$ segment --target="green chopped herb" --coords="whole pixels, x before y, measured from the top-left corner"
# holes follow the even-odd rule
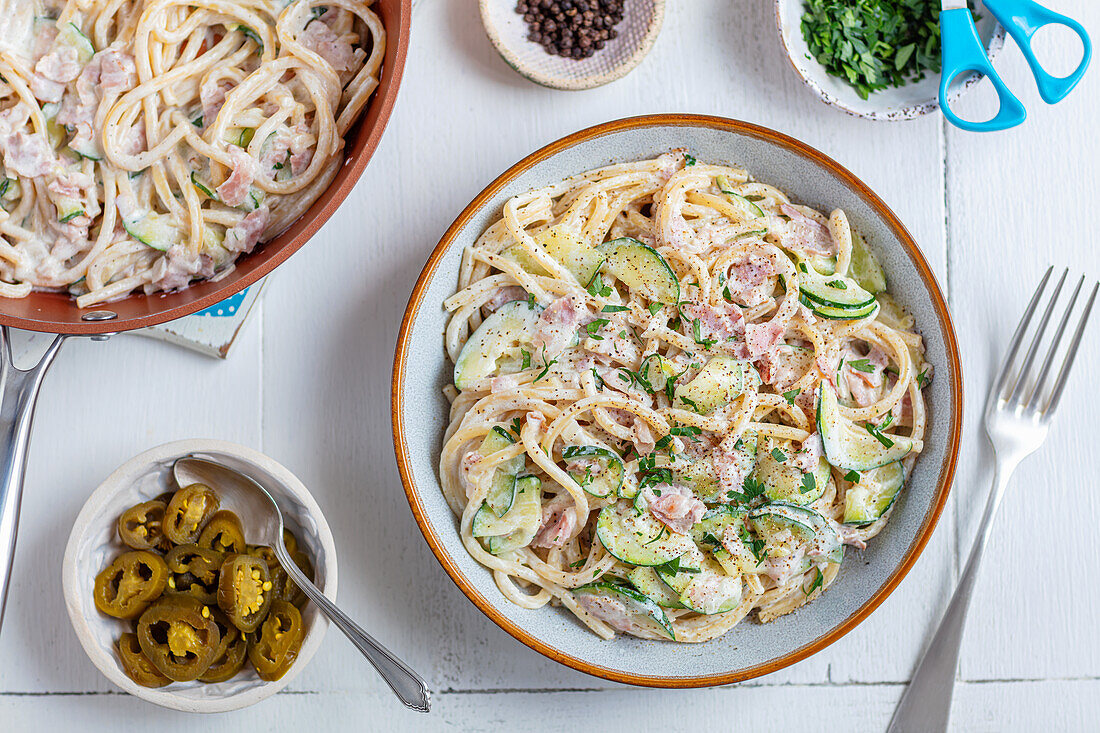
[[[894,445],[894,441],[884,435],[878,427],[869,422],[865,424],[866,430],[882,444],[885,448],[890,448]]]
[[[724,299],[728,302],[732,303],[734,301],[729,289],[728,284],[723,288],[722,294]]]
[[[537,382],[544,378],[552,366],[557,363],[557,359],[547,360],[546,348],[543,344],[542,351],[543,366],[542,370],[536,377],[534,381]]]
[[[816,487],[816,480],[813,473],[802,473],[802,484],[800,488],[800,493],[804,494],[814,490]]]
[[[612,313],[619,312],[628,311],[631,309],[627,306],[615,305],[604,305],[600,312],[608,313]]]
[[[662,304],[654,302],[649,304],[647,308],[651,316],[656,314],[662,306]]]
[[[570,564],[569,567],[574,569],[582,566],[586,563],[586,559],[582,559]]]
[[[848,285],[843,280],[837,279],[838,280],[828,281],[826,284],[827,286],[835,289],[846,290]]]
[[[601,376],[596,372],[596,368],[592,366],[591,371],[593,375],[596,385],[597,391],[601,391],[605,388],[605,383]]]
[[[782,397],[790,404],[794,404],[794,400],[801,392],[801,390],[796,388],[786,391],[782,393]]]
[[[798,269],[803,273],[808,273],[808,269],[806,264],[803,262],[799,262],[798,265]]]
[[[803,592],[807,597],[823,585],[823,575],[820,568],[816,568],[816,574],[814,579],[809,588],[803,588]]]
[[[521,350],[522,361],[521,368],[525,370],[531,367],[531,353],[525,350]]]
[[[930,381],[930,379],[927,375],[928,369],[927,367],[917,375],[916,380],[919,387],[923,389]]]
[[[532,292],[527,295],[527,304],[530,309],[534,309],[536,302],[535,296]]]
[[[765,493],[765,485],[761,482],[757,481],[748,475],[743,482],[743,491],[739,492],[731,490],[726,492],[728,497],[738,503],[747,504]]]
[[[697,404],[691,399],[681,395],[679,399],[692,408],[692,410],[698,414],[702,414]]]
[[[659,572],[670,574],[676,574],[681,572],[694,574],[701,572],[701,568],[696,568],[689,566],[685,566],[681,564],[681,556],[678,556],[664,563],[653,567]]]
[[[787,456],[782,450],[777,447],[774,447],[771,452],[772,457],[778,462],[786,462]]]
[[[761,201],[765,199],[765,197],[761,195],[752,194],[748,195],[743,196],[747,201],[755,203]]]
[[[699,318],[695,318],[692,322],[692,330],[694,341],[699,344],[708,349],[717,342],[717,339],[711,338],[703,338],[701,328],[701,322]]]
[[[689,154],[685,154],[685,166],[692,166],[696,164],[697,160],[695,157]]]
[[[509,430],[515,435],[517,440],[521,439],[520,438],[520,434],[522,425],[521,419],[517,417],[512,419]]]
[[[586,290],[595,297],[606,297],[610,296],[612,292],[612,288],[603,283],[599,273],[598,272]]]
[[[584,329],[587,333],[589,337],[595,340],[603,340],[603,336],[598,335],[598,331],[605,325],[609,324],[611,320],[604,318],[596,319],[584,326]]]
[[[661,531],[652,539],[644,543],[644,545],[648,545],[658,541],[665,535],[668,531],[666,527],[662,527]]]
[[[939,12],[942,6],[938,0],[805,0],[801,24],[801,31],[810,53],[830,74],[847,82],[865,100],[873,92],[921,80],[928,74],[939,74],[941,67]]]
[[[845,363],[850,367],[855,370],[866,373],[870,373],[874,372],[874,366],[870,364],[869,359],[863,358],[865,359],[850,360]]]
[[[860,480],[860,474],[854,470],[850,470],[845,474],[844,479],[852,483],[858,483]]]

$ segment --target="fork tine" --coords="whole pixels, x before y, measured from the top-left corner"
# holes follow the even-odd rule
[[[1012,338],[1000,372],[997,378],[996,387],[990,394],[1001,399],[1009,378],[1016,355],[1022,341],[1023,336],[1026,332],[1039,300],[1053,271],[1053,265],[1047,270],[1027,307],[1023,316]]]
[[[1034,409],[1038,407],[1038,400],[1044,391],[1046,379],[1053,364],[1057,349],[1064,334],[1067,325],[1085,281],[1085,277],[1083,274],[1073,293],[1052,339],[1042,367],[1027,399],[1024,404]]]
[[[1074,361],[1098,291],[1100,283],[1096,283],[1091,293],[1071,342],[1050,399],[1044,414],[1051,414],[1057,407],[1070,371]]]
[[[1055,289],[1039,323],[1037,329],[1020,370],[1008,401],[1014,401],[1019,402],[1022,398],[1036,356],[1055,307],[1068,274],[1068,267],[1056,285]]]

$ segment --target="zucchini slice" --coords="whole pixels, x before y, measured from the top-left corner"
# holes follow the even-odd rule
[[[680,301],[680,286],[677,276],[664,258],[653,248],[633,238],[624,237],[607,242],[599,247],[607,254],[605,266],[609,273],[632,289],[636,290],[650,301],[673,305]]]
[[[495,471],[490,490],[485,502],[498,517],[503,517],[513,505],[517,489],[517,481],[519,474],[523,472],[526,465],[525,455],[522,453],[502,463]],[[486,436],[478,450],[482,456],[488,456],[512,445],[515,441],[502,426],[495,426]]]
[[[869,524],[881,518],[896,500],[904,484],[904,469],[899,461],[862,473],[858,482],[849,487],[845,495],[845,505],[843,519],[844,523],[859,526]]]
[[[821,497],[824,492],[831,475],[829,463],[824,457],[820,458],[812,473],[807,474],[791,462],[796,451],[791,441],[767,437],[762,440],[757,453],[756,467],[753,473],[755,479],[765,485],[765,494],[770,500],[808,506]]]
[[[542,308],[522,300],[506,303],[485,319],[464,345],[455,364],[454,381],[456,387],[462,390],[491,375],[521,372],[521,349],[529,350]]]
[[[643,628],[656,632],[675,640],[674,630],[665,613],[655,601],[628,586],[607,582],[598,582],[581,586],[572,591],[576,594],[599,596],[603,598],[605,602],[610,601],[621,607],[630,616],[632,621]]]
[[[491,553],[497,554],[527,546],[533,539],[539,528],[541,520],[541,483],[536,476],[524,476],[517,480],[515,500],[511,508],[503,517],[499,517],[484,503],[475,515],[472,528],[474,537],[486,538],[486,545]]]
[[[660,577],[652,567],[634,567],[627,577],[637,590],[647,597],[653,600],[663,608],[682,608],[683,606],[679,601],[679,594],[673,591]]]
[[[678,558],[675,571],[660,567],[655,568],[656,573],[664,583],[678,595],[677,602],[683,607],[701,614],[711,614],[725,612],[733,609],[741,602],[742,588],[740,578],[728,576],[717,562],[707,558],[697,549]]]
[[[735,532],[739,533],[744,526],[747,510],[727,505],[722,505],[708,511],[692,528],[691,533],[695,542],[702,546],[719,547],[727,529],[733,527]]]
[[[865,290],[854,279],[832,275],[821,275],[804,260],[800,259],[798,263],[800,296],[814,304],[827,307],[832,309],[862,311],[874,305],[875,301],[873,294]]]
[[[887,287],[887,279],[877,258],[860,234],[853,232],[852,245],[852,250],[849,274],[859,285],[872,294],[878,294],[885,291]]]
[[[698,551],[690,537],[673,532],[646,511],[639,513],[628,503],[621,502],[602,509],[597,521],[597,536],[608,552],[621,561],[636,566],[653,566],[660,565],[693,550]]]
[[[656,392],[664,391],[670,378],[674,377],[677,373],[671,362],[666,358],[659,354],[654,353],[647,356],[642,362],[637,374],[648,381],[650,386]]]
[[[166,251],[173,245],[182,240],[183,232],[170,216],[165,214],[148,213],[123,220],[123,227],[130,236],[152,248],[161,251]]]
[[[697,461],[691,461],[682,453],[676,460],[680,464],[672,469],[679,482],[688,485],[701,500],[708,503],[720,503],[728,500],[718,479],[718,471],[715,466],[713,453]],[[742,476],[751,475],[757,460],[757,433],[746,430],[735,444],[735,455],[733,459],[737,464],[736,474]]]
[[[91,40],[74,23],[70,22],[60,27],[56,38],[56,43],[69,46],[76,50],[79,63],[83,66],[90,62],[95,53],[95,49]]]
[[[910,437],[897,435],[881,435],[881,440],[865,428],[857,425],[842,415],[835,390],[824,380],[819,389],[816,419],[823,443],[825,455],[829,463],[838,468],[848,470],[865,471],[899,461],[915,449],[916,441]]]
[[[840,535],[823,515],[810,508],[788,503],[774,502],[750,512],[748,516],[756,531],[765,541],[770,557],[783,557],[793,550],[792,542],[807,545],[809,554],[815,557],[822,557],[828,561],[838,563],[843,559],[844,548]]]
[[[744,213],[744,218],[749,219],[766,218],[763,210],[756,204],[733,190],[733,186],[725,175],[720,175],[715,177],[715,182],[722,193],[730,197],[732,203]]]
[[[570,470],[569,473],[585,492],[597,497],[605,497],[617,492],[622,487],[625,474],[624,465],[621,458],[614,452],[601,446],[566,446],[562,452],[563,459],[570,461],[584,461],[586,465],[583,470]]]
[[[691,381],[676,387],[674,394],[675,398],[674,402],[689,406],[694,405],[698,413],[705,415],[712,413],[718,408],[731,402],[742,394],[750,377],[748,371],[750,366],[725,355],[718,355],[711,358]]]
[[[607,257],[604,252],[585,243],[580,235],[557,226],[551,226],[535,235],[535,240],[546,252],[552,258],[568,270],[582,286],[587,286],[591,281]],[[515,261],[528,272],[535,275],[545,275],[549,274],[518,244],[505,249],[502,254]]]
[[[196,172],[192,171],[190,179],[194,187],[207,197],[215,201],[219,200],[218,194],[216,192],[213,187],[201,180],[198,176]]]

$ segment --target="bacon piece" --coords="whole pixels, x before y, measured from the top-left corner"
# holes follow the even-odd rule
[[[716,472],[718,481],[723,494],[728,491],[742,491],[745,479],[751,469],[742,459],[740,454],[734,447],[738,440],[728,437],[723,439],[710,455]]]
[[[214,269],[213,260],[208,256],[190,253],[184,245],[177,244],[169,248],[167,255],[159,259],[155,264],[151,282],[145,288],[146,292],[178,290],[187,287],[193,278],[211,278]]]
[[[495,289],[492,296],[482,306],[489,312],[493,312],[506,303],[525,299],[527,295],[526,291],[520,286],[503,286]]]
[[[623,602],[614,597],[585,593],[576,595],[577,604],[589,613],[616,629],[623,632],[634,634],[648,630],[635,622],[635,614],[631,613]]]
[[[353,70],[356,59],[355,49],[351,44],[341,38],[324,22],[315,21],[308,23],[303,33],[296,39],[303,45],[316,53],[329,63],[336,72],[345,72]]]
[[[545,348],[547,355],[556,356],[566,349],[577,335],[577,329],[592,317],[585,304],[579,298],[569,295],[557,299],[540,314],[533,345],[537,351]]]
[[[791,250],[813,255],[829,256],[837,254],[837,245],[832,239],[829,229],[818,221],[807,216],[793,206],[785,203],[780,206],[780,210],[790,218],[781,237],[782,245]]]
[[[793,455],[791,463],[802,471],[807,473],[812,472],[816,469],[820,460],[824,455],[824,451],[822,439],[819,433],[815,431],[802,444],[802,448]]]
[[[264,205],[249,213],[237,224],[226,231],[223,244],[230,252],[251,252],[260,238],[267,224],[269,217],[269,209]]]
[[[771,258],[755,252],[748,252],[732,263],[727,276],[726,285],[732,298],[736,301],[747,306],[754,306],[764,302],[769,294],[760,287],[767,283],[769,278],[778,273]]]
[[[108,48],[96,53],[77,78],[73,89],[65,94],[55,121],[75,130],[70,146],[76,148],[89,144],[95,135],[93,128],[95,113],[101,99],[105,96],[118,94],[136,85],[136,66],[132,56],[113,48]]]
[[[5,165],[8,171],[24,177],[36,177],[45,176],[51,169],[54,158],[52,149],[44,136],[36,134],[28,134],[22,131],[17,131],[8,135],[0,141],[0,149],[3,153]]]
[[[221,201],[229,206],[239,206],[245,202],[255,175],[255,163],[252,157],[242,148],[235,145],[228,145],[228,152],[231,159],[232,173],[216,190]]]
[[[680,534],[686,534],[702,517],[706,510],[705,505],[695,497],[688,488],[661,483],[652,488],[648,487],[642,491],[651,515],[671,530]]]
[[[61,100],[67,83],[77,78],[81,71],[76,49],[66,45],[55,46],[55,47],[36,62],[30,85],[32,92],[38,100],[49,102],[57,102]]]
[[[520,382],[516,374],[507,374],[492,379],[490,383],[490,393],[495,394],[517,388]]]
[[[569,541],[577,525],[576,513],[574,506],[566,506],[567,501],[550,501],[543,509],[539,531],[531,542],[531,547],[538,548],[559,548]]]
[[[224,106],[226,95],[233,85],[224,79],[218,80],[211,77],[204,80],[200,87],[200,99],[203,110],[203,128],[209,127],[213,125],[221,108]]]
[[[761,324],[748,324],[745,328],[745,342],[749,357],[755,359],[766,354],[782,341],[786,330],[785,326],[774,321],[769,321]]]

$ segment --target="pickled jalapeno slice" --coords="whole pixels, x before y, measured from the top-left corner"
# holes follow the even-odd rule
[[[190,595],[209,605],[216,603],[218,573],[224,558],[223,554],[191,544],[174,546],[167,554],[165,560],[169,573],[166,592]]]
[[[218,510],[220,501],[215,492],[209,487],[202,484],[192,484],[175,492],[167,507],[164,523],[164,533],[174,544],[189,544],[197,541],[205,525]]]
[[[203,682],[213,683],[226,681],[236,675],[243,666],[247,655],[247,641],[243,633],[220,611],[214,610],[213,615],[221,635],[217,651],[214,660],[208,668],[198,679]]]
[[[163,501],[152,500],[135,505],[127,509],[119,518],[117,529],[119,537],[124,544],[136,550],[157,550],[163,552],[170,548],[170,544],[163,532],[163,521],[167,506]]]
[[[246,549],[242,526],[238,516],[230,510],[222,509],[212,515],[199,536],[197,544],[202,547],[223,553],[244,553]]]
[[[168,570],[164,559],[151,551],[135,550],[121,554],[96,576],[93,591],[94,604],[102,613],[121,619],[134,619],[141,615],[152,602],[162,594],[167,584]]]
[[[123,669],[132,680],[143,687],[152,688],[159,688],[168,684],[172,681],[161,673],[141,649],[137,637],[134,633],[124,633],[120,638],[117,645],[118,652]]]
[[[249,555],[234,555],[226,559],[221,568],[217,597],[219,607],[223,610],[233,624],[242,631],[251,632],[260,626],[274,598],[272,584],[266,563],[262,559]]]
[[[148,608],[141,616],[137,625],[137,636],[141,650],[161,674],[174,681],[188,681],[196,679],[208,670],[219,650],[220,632],[210,607],[193,597],[184,595],[166,595]]]
[[[260,678],[266,681],[272,681],[280,679],[294,662],[300,649],[303,637],[303,628],[301,615],[297,607],[290,603],[282,600],[275,600],[259,630],[250,635],[248,647],[248,657],[257,671]]]

